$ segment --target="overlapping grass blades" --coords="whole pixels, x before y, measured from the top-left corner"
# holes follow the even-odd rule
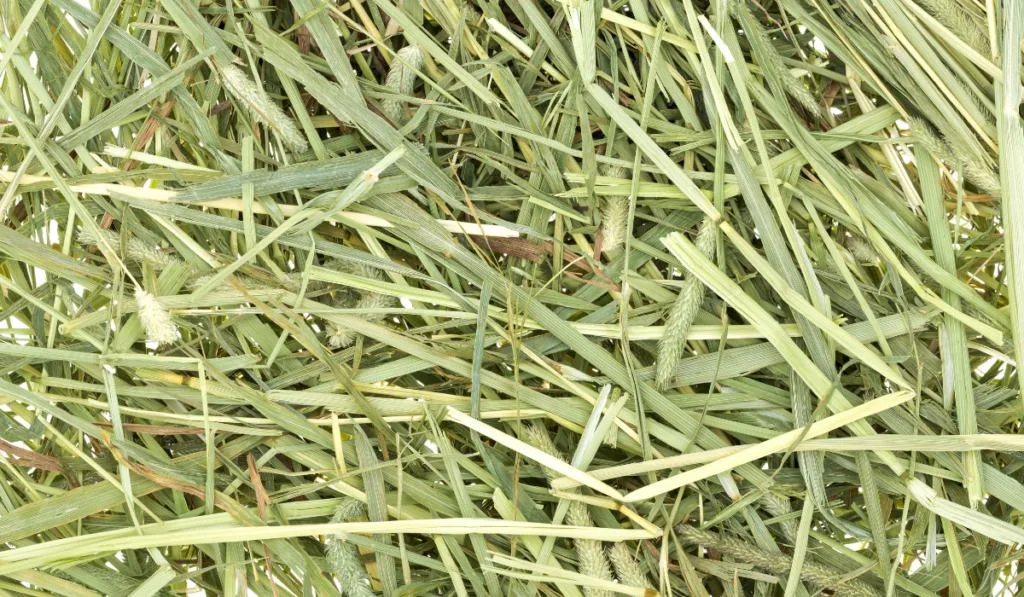
[[[419,595],[1011,595],[1019,592],[1024,500],[1022,401],[1016,362],[1024,347],[1021,31],[1024,12],[1015,2],[923,0],[618,0],[265,2],[11,0],[0,8],[0,517],[0,592],[30,595]]]

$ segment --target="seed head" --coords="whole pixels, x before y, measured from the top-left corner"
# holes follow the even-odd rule
[[[702,304],[705,292],[705,285],[698,279],[692,276],[684,280],[683,285],[669,312],[662,337],[659,342],[656,366],[656,379],[658,387],[663,388],[670,381],[682,355],[688,331]]]
[[[601,212],[602,251],[614,251],[624,244],[628,228],[629,203],[628,196],[604,196]],[[624,168],[613,166],[605,169],[605,175],[614,178],[624,178],[628,174]]]
[[[692,324],[702,305],[705,294],[705,285],[692,274],[688,274],[678,295],[669,312],[664,332],[659,343],[656,367],[656,382],[659,387],[663,387],[669,382],[682,354],[689,328]],[[710,218],[705,218],[694,241],[697,248],[709,259],[714,259],[716,226]]]
[[[415,85],[417,72],[422,65],[423,59],[422,54],[418,47],[409,45],[399,50],[394,58],[384,84],[395,95],[382,101],[381,108],[391,121],[399,124],[403,119],[404,101],[397,96],[411,96]]]
[[[146,331],[147,339],[160,345],[172,343],[178,339],[180,334],[169,313],[161,304],[157,298],[140,287],[136,287],[135,296],[140,320]]]
[[[294,151],[305,151],[308,147],[308,142],[294,121],[267,94],[264,90],[260,87],[240,69],[232,65],[221,66],[219,71],[225,88],[254,118],[274,131],[285,145]]]
[[[611,562],[614,568],[619,581],[623,584],[635,587],[648,587],[649,585],[646,575],[643,571],[637,559],[630,550],[623,542],[612,544],[608,551],[608,558]]]
[[[330,569],[337,578],[341,587],[343,594],[359,597],[368,597],[374,595],[370,587],[369,579],[361,562],[357,548],[341,536],[337,535],[327,536],[327,562]],[[331,519],[332,523],[346,522],[363,515],[365,508],[363,504],[357,500],[346,497],[341,500]]]

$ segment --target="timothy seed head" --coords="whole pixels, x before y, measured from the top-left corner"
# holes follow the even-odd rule
[[[694,241],[695,245],[702,254],[710,260],[714,258],[717,226],[711,218],[705,218],[702,222]]]
[[[630,202],[627,196],[612,196],[603,198],[601,206],[601,246],[603,251],[613,251],[623,246],[626,241],[630,214]],[[604,175],[613,178],[625,178],[627,174],[626,169],[616,166],[609,166],[604,169]]]
[[[323,267],[343,273],[373,279],[381,279],[381,273],[379,269],[358,261],[346,259],[333,259],[324,263]]]
[[[344,273],[371,279],[378,280],[382,278],[380,270],[360,262],[347,260],[337,259],[325,263],[325,267]],[[359,298],[352,304],[342,300],[337,306],[344,306],[356,309],[372,310],[390,307],[393,303],[393,297],[379,293],[364,291],[358,291]],[[347,347],[355,341],[358,334],[331,322],[328,326],[328,344],[335,349]],[[375,313],[357,313],[353,315],[367,321],[381,320],[382,315]]]
[[[193,278],[187,282],[188,287],[192,289],[197,289],[202,287],[213,278],[214,274],[210,273]]]
[[[752,42],[759,59],[758,63],[766,78],[789,94],[810,113],[815,116],[820,116],[822,112],[819,102],[809,90],[786,68],[781,55],[757,18],[752,14],[745,0],[740,0],[728,4],[741,22],[744,32]]]
[[[177,340],[180,334],[169,313],[160,303],[157,298],[140,287],[136,287],[135,296],[140,320],[146,331],[147,339],[158,344],[170,344]]]
[[[177,258],[161,250],[160,248],[148,245],[142,240],[134,237],[128,240],[127,253],[128,259],[142,263],[143,262],[149,263],[154,266],[158,271],[180,262]]]
[[[588,527],[593,526],[593,521],[590,515],[588,505],[579,501],[571,501],[566,514],[566,520],[571,526]]]
[[[603,198],[601,213],[602,251],[614,251],[624,244],[628,226],[629,201],[627,196],[609,196]],[[605,176],[616,178],[624,178],[628,175],[626,169],[616,166],[608,166],[604,172]]]
[[[278,136],[284,144],[294,151],[303,151],[308,148],[308,142],[292,118],[287,115],[253,80],[240,69],[232,65],[219,67],[220,76],[225,88],[254,118],[276,132]]]
[[[328,334],[327,339],[330,346],[335,349],[345,348],[349,346],[355,341],[356,333],[333,323],[328,326]]]
[[[694,277],[690,276],[684,280],[683,285],[669,312],[663,334],[658,346],[658,355],[656,363],[656,382],[659,387],[665,387],[672,377],[681,357],[689,328],[698,313],[703,302],[705,291],[704,283]]]
[[[849,251],[858,263],[869,264],[874,264],[879,261],[879,257],[872,247],[865,241],[857,237],[850,237],[846,244]]]
[[[358,597],[368,597],[374,595],[368,577],[360,559],[357,548],[352,544],[337,536],[327,539],[326,557],[329,568],[337,579],[343,594]]]
[[[916,140],[922,144],[928,152],[937,158],[946,161],[950,156],[951,152],[947,144],[938,136],[927,122],[917,117],[910,117],[908,120],[910,130]]]
[[[614,251],[624,244],[627,231],[627,225],[629,205],[628,198],[624,196],[611,196],[604,198],[604,206],[601,211],[602,219],[602,246],[604,251]]]
[[[335,349],[347,347],[355,341],[358,333],[331,322],[328,326],[328,344]],[[386,308],[392,305],[392,297],[378,293],[370,292],[363,292],[352,308],[357,309],[363,309],[368,311]],[[381,314],[369,312],[355,313],[353,315],[367,321],[374,321],[383,318]]]
[[[969,144],[950,143],[951,155],[951,162],[962,174],[965,180],[973,184],[980,190],[991,195],[999,195],[1001,191],[999,175],[990,167],[985,158],[981,156],[975,151],[969,148]]]
[[[679,293],[668,314],[665,329],[659,344],[659,350],[656,365],[656,382],[659,387],[664,387],[669,381],[681,357],[688,330],[700,309],[705,295],[705,286],[699,279],[688,273]],[[704,218],[693,243],[702,254],[710,260],[714,258],[717,226],[711,218]]]
[[[608,581],[613,581],[610,566],[604,552],[601,542],[587,539],[577,539],[574,543],[579,559],[579,573],[591,578]],[[590,587],[582,587],[584,595],[588,597],[612,597],[613,593],[607,590]]]
[[[766,510],[774,517],[781,517],[791,512],[791,506],[788,498],[767,491],[762,497],[760,501]],[[796,520],[786,519],[781,523],[780,527],[784,535],[791,541],[795,539],[798,529],[798,524]]]
[[[523,441],[561,460],[566,460],[562,454],[551,439],[543,426],[536,423],[532,423],[522,427],[523,437]],[[552,477],[551,473],[545,469],[547,476]]]
[[[240,282],[249,290],[276,288],[278,286],[268,284],[266,281],[242,275],[236,274],[229,278]],[[208,273],[191,279],[186,282],[187,287],[193,290],[198,289],[206,285],[215,275],[215,273]],[[299,280],[294,280],[288,279],[284,285],[288,289],[298,289],[298,284]],[[225,279],[221,284],[224,287],[229,287],[232,283]],[[294,282],[294,286],[290,285]]]
[[[612,581],[611,568],[600,541],[585,539],[575,539],[574,543],[579,559],[579,572],[591,578]],[[569,525],[581,527],[594,527],[588,506],[584,503],[579,501],[571,501],[566,516],[566,521]],[[602,589],[583,587],[584,594],[590,597],[611,597],[611,593]]]
[[[385,86],[397,96],[408,96],[412,93],[417,76],[416,72],[422,66],[423,58],[422,54],[418,47],[410,45],[399,50],[394,59],[385,81]],[[382,101],[381,106],[384,112],[392,122],[398,123],[402,121],[404,101],[396,97],[391,97]]]
[[[788,570],[791,563],[790,559],[782,553],[768,551],[759,547],[731,537],[724,537],[709,531],[686,525],[680,525],[677,530],[685,543],[710,546],[735,559],[758,567],[771,572],[783,572]]]
[[[958,0],[921,0],[920,4],[938,20],[964,42],[983,55],[987,55],[989,50],[988,33],[973,13],[966,9],[964,5]]]
[[[676,527],[677,533],[685,543],[712,546],[721,553],[740,562],[747,563],[766,571],[777,574],[790,572],[793,563],[790,557],[782,553],[769,551],[735,538],[720,536],[711,532],[684,524]],[[821,587],[831,589],[835,595],[846,597],[875,597],[882,594],[860,580],[846,580],[840,571],[810,559],[806,559],[801,570],[801,578]]]
[[[353,498],[345,497],[340,502],[336,508],[331,520],[332,523],[349,521],[364,514],[365,510],[365,505],[361,502]]]
[[[163,251],[158,247],[151,246],[136,237],[128,239],[126,256],[129,261],[140,263],[151,263],[158,271],[180,261],[176,258]],[[93,233],[89,228],[83,228],[78,235],[78,241],[83,244],[90,245],[99,245],[103,239],[117,253],[121,253],[121,241],[119,232],[97,228],[98,233]]]
[[[587,576],[604,580],[612,581],[610,567],[600,541],[577,539],[574,542],[579,558],[579,572]],[[532,423],[522,427],[523,441],[561,460],[566,460],[541,424]],[[587,527],[594,526],[586,503],[574,501],[569,504],[565,522],[573,526]],[[583,593],[588,597],[611,597],[611,593],[605,590],[583,587]],[[545,469],[545,473],[549,480],[554,476],[551,471]]]
[[[393,297],[384,294],[373,292],[366,292],[361,295],[354,308],[367,310],[382,309],[390,307],[393,303]],[[369,320],[378,319],[382,317],[380,314],[370,313],[359,314],[360,317]]]
[[[373,595],[365,569],[360,560],[357,548],[342,537],[337,535],[327,537],[327,560],[329,568],[337,578],[342,589],[343,594],[362,597]],[[365,511],[364,504],[355,499],[346,497],[341,500],[331,519],[331,523],[345,522],[361,516]]]
[[[649,587],[649,582],[637,559],[623,541],[612,545],[607,551],[608,558],[611,562],[614,568],[619,581],[623,584],[635,587]]]
[[[991,195],[1000,195],[1001,191],[999,176],[990,168],[986,166],[973,164],[966,164],[963,171],[965,178],[973,184],[979,189]]]
[[[120,253],[120,235],[112,231],[97,227],[95,234],[89,227],[83,227],[79,232],[77,237],[79,242],[84,245],[97,245],[101,244],[101,239],[105,241],[115,253]]]
[[[930,125],[920,118],[912,117],[909,121],[910,129],[915,139],[935,158],[947,164],[953,169],[961,173],[964,179],[976,186],[979,190],[992,195],[999,195],[1001,187],[999,177],[983,158],[978,156],[976,151],[969,149],[969,144],[959,143],[952,143],[936,134]]]

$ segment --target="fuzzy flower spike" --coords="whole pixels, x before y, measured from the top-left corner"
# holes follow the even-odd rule
[[[180,334],[169,313],[154,295],[137,286],[135,292],[135,296],[140,320],[146,332],[147,339],[160,345],[172,343],[178,339]]]
[[[422,65],[423,59],[422,54],[418,47],[409,45],[403,48],[397,52],[385,81],[385,86],[396,95],[403,96],[411,96],[416,80],[416,72]],[[382,101],[381,108],[392,122],[401,123],[404,110],[404,101],[394,97]]]
[[[238,67],[231,65],[218,67],[224,88],[249,112],[251,116],[273,130],[285,145],[294,151],[303,151],[308,148],[308,142],[294,121],[269,96],[266,92]]]

